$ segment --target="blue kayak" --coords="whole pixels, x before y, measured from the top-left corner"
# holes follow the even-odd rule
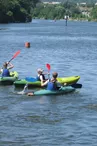
[[[78,89],[82,88],[82,84],[76,83],[77,84],[73,84],[68,86],[62,86],[57,90],[52,90],[42,89],[32,92],[28,92],[28,85],[26,84],[23,90],[19,92],[16,93],[18,94],[23,94],[21,95],[25,94],[29,96],[40,95],[57,95],[69,93],[75,91],[77,89]]]
[[[39,90],[34,92],[34,95],[57,95],[69,93],[75,91],[75,88],[70,86],[65,86],[67,87],[62,87],[58,90],[53,91],[44,89]]]

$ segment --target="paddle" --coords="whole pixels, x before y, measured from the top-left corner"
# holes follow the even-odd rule
[[[33,82],[37,81],[37,79],[32,77],[26,77],[25,80],[29,82]],[[28,87],[29,83],[27,83],[27,85],[26,83],[22,92],[24,93],[25,91]]]
[[[49,72],[51,68],[50,64],[46,64],[46,66],[48,70]]]
[[[12,60],[17,57],[20,53],[20,50],[16,52],[13,56],[8,62],[8,63],[12,61],[10,60]]]
[[[20,50],[18,50],[8,62],[8,65],[11,61],[12,60],[18,56],[19,53],[20,55]],[[1,70],[0,73],[1,75]],[[2,66],[2,68],[3,68],[3,67]]]
[[[46,64],[47,70],[48,68],[48,73],[49,73],[51,68],[50,64]],[[48,78],[50,79],[50,74],[48,74]]]
[[[67,86],[72,86],[74,88],[82,88],[82,84],[76,83],[72,84]]]
[[[33,82],[37,81],[37,79],[32,77],[26,77],[25,80],[29,82]]]

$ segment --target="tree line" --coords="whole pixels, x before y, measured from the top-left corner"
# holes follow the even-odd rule
[[[32,16],[31,13],[32,9],[36,6],[36,3],[40,0],[0,0],[0,23],[4,23],[15,22],[30,22],[32,20]]]
[[[66,2],[58,4],[52,5],[54,4],[45,4],[41,2],[38,0],[0,0],[0,23],[7,23],[24,22],[31,22],[33,18],[53,19],[64,19],[64,16],[68,16],[71,18],[69,19],[84,20],[82,19],[90,21],[92,20],[97,21],[97,6],[92,3],[93,4],[88,4],[84,6],[80,6],[76,3],[71,2],[68,0]],[[82,12],[84,11],[85,13]]]
[[[69,2],[71,1],[66,1],[66,2],[58,4],[50,4],[38,3],[34,9],[33,8],[32,18],[36,18],[51,19],[64,19],[64,16],[69,16],[69,18],[75,20],[73,19],[80,20],[86,20],[90,21],[93,20],[97,21],[97,7],[94,3],[83,5],[78,5],[77,3]]]
[[[41,2],[59,2],[63,3],[69,1],[69,2],[78,3],[84,3],[82,2],[90,4],[95,3],[97,2],[97,0],[41,0]]]

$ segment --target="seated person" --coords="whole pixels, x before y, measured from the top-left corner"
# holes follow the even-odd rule
[[[58,74],[59,73],[55,72],[52,74],[52,78],[51,79],[44,82],[45,83],[41,82],[41,86],[46,86],[47,84],[47,90],[58,90],[57,82],[58,84],[57,79]]]
[[[51,80],[48,79],[47,81],[43,82],[41,80],[41,85],[42,87],[47,85],[47,88],[45,89],[53,91],[55,90],[59,90],[60,86],[61,88],[60,83],[57,82],[57,78],[58,74],[59,73],[55,72],[52,74],[52,76]],[[29,96],[33,96],[34,94],[34,92],[26,94]]]
[[[1,70],[0,68],[0,73],[2,73],[2,77],[9,77],[10,75],[9,69],[12,69],[14,67],[13,64],[9,63],[11,62],[6,62],[3,64],[3,68]]]
[[[38,81],[42,81],[42,83],[45,79],[45,76],[42,69],[40,67],[37,71],[38,75],[37,74],[37,79]]]
[[[43,81],[47,80],[45,77],[45,75],[49,75],[48,71],[47,73],[44,73],[44,72],[40,67],[37,71],[38,74],[36,78],[38,81],[45,82]]]

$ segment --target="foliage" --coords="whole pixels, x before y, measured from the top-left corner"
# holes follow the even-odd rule
[[[35,7],[37,2],[39,2],[39,0],[0,0],[0,23],[16,22],[30,22],[32,19],[31,12],[34,7]]]
[[[91,17],[95,20],[97,21],[97,6],[96,6],[92,9],[91,13]]]
[[[81,14],[81,13],[76,4],[72,3],[67,3],[67,2],[63,4],[50,5],[52,4],[44,4],[36,5],[38,6],[34,9],[33,10],[32,17],[34,18],[38,17],[36,18],[52,19],[63,19],[65,15],[73,16],[77,15],[76,16],[80,14]]]
[[[46,0],[49,2],[55,1],[58,2],[63,2],[63,3],[52,5],[54,4],[44,4],[40,2],[38,1],[40,0],[0,0],[0,23],[18,22],[29,22],[33,19],[31,18],[36,18],[53,19],[64,19],[65,14],[66,15],[70,17],[70,19],[78,19],[76,20],[83,19],[88,19],[89,21],[93,20],[97,20],[97,6],[96,6],[93,4],[94,0],[86,0],[87,3],[88,1],[88,4],[84,6],[78,6],[76,2],[81,2],[81,0],[62,0],[64,1],[58,0]],[[83,13],[83,11],[87,11],[88,14]],[[91,4],[89,3],[90,1],[91,3]]]
[[[62,2],[63,3],[68,1],[74,3],[81,3],[85,2],[89,4],[90,2],[90,4],[95,3],[97,2],[97,0],[41,0],[41,2]]]
[[[33,9],[32,16],[34,18],[52,19],[64,19],[65,14],[67,17],[68,15],[70,19],[83,20],[87,20],[91,21],[92,20],[96,20],[97,18],[97,9],[96,5],[94,8],[94,4],[88,4],[84,6],[77,5],[77,3],[73,3],[67,0],[66,1],[66,2],[58,4],[49,4],[39,3],[37,4],[35,9]]]

